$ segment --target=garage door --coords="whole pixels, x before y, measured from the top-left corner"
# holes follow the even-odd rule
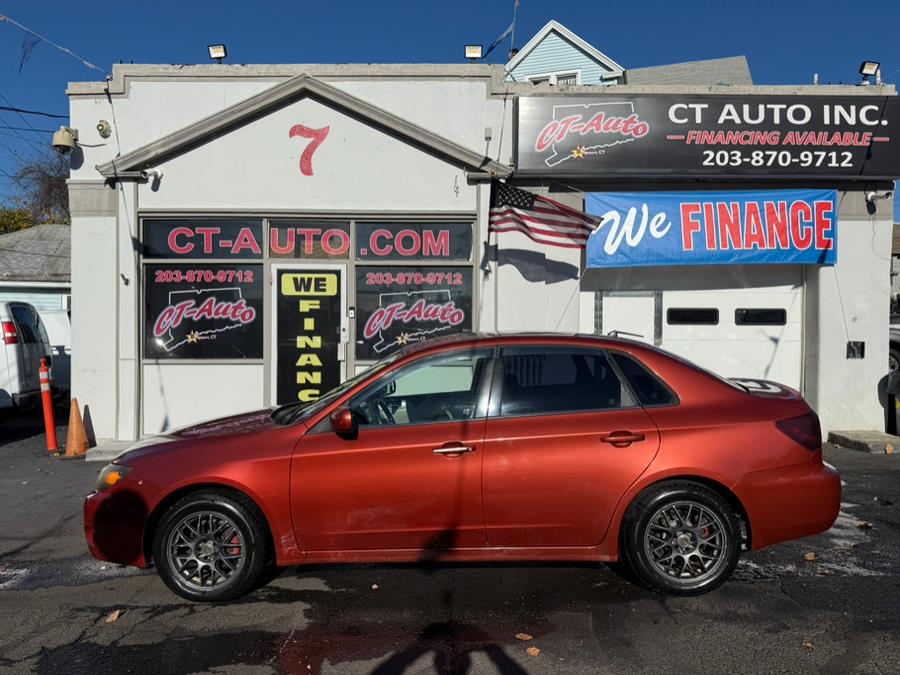
[[[679,288],[662,289],[662,347],[726,377],[742,377],[774,380],[796,388],[800,387],[802,364],[802,269],[796,266],[784,267],[763,266],[720,269],[706,268],[696,280],[693,288],[684,288],[684,279],[680,279]]]

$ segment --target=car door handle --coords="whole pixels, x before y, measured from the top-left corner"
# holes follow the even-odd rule
[[[632,443],[645,440],[645,435],[641,433],[636,433],[622,430],[624,431],[615,431],[601,436],[601,442],[609,443],[616,447],[626,447]]]
[[[474,448],[469,446],[455,445],[454,446],[440,447],[435,448],[431,451],[435,454],[449,456],[459,455],[466,453],[474,452]]]

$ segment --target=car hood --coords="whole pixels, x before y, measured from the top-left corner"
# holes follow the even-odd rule
[[[271,419],[272,407],[225,417],[170,430],[164,433],[150,436],[140,439],[120,453],[114,461],[120,461],[127,456],[131,459],[151,453],[159,449],[173,450],[177,445],[187,445],[194,441],[206,440],[224,436],[231,437],[241,434],[250,434],[279,426]]]

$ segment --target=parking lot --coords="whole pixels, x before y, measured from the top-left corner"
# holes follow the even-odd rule
[[[668,598],[635,587],[603,565],[457,565],[430,567],[359,565],[286,569],[265,587],[238,602],[216,606],[187,603],[169,592],[155,574],[103,564],[88,557],[81,530],[81,498],[91,489],[99,464],[48,458],[37,417],[7,423],[0,428],[0,670],[5,673],[561,673],[726,673],[900,673],[900,632],[897,625],[900,596],[900,458],[826,447],[826,460],[837,466],[846,482],[841,516],[830,533],[745,555],[734,578],[714,593],[694,598]]]

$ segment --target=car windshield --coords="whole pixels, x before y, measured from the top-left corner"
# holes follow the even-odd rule
[[[295,402],[283,405],[275,409],[271,414],[272,420],[281,425],[289,425],[303,418],[314,414],[328,405],[363,380],[379,372],[395,361],[403,352],[397,352],[375,364],[345,381],[316,400],[309,402]]]

